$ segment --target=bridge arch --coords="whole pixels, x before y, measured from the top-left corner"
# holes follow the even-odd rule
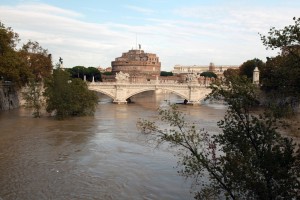
[[[127,99],[137,94],[148,91],[157,91],[155,90],[161,89],[166,90],[175,94],[185,99],[188,99],[188,96],[182,94],[178,92],[171,89],[165,88],[145,88],[147,89],[143,89],[135,91],[127,95],[126,98]]]
[[[115,99],[114,95],[111,94],[105,91],[98,89],[91,88],[90,90],[101,93],[106,95],[114,100]]]
[[[185,99],[189,99],[188,95],[181,94],[181,93],[172,89],[170,89],[166,88],[166,90],[164,87],[163,89],[173,93]]]

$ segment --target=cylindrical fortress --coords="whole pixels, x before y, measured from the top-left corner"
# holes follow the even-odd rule
[[[159,57],[156,56],[156,54],[148,53],[143,52],[145,51],[138,49],[140,50],[130,50],[126,53],[123,53],[121,57],[116,58],[114,62],[113,60],[111,64],[112,66],[112,73],[115,74],[118,72],[123,71],[121,72],[128,73],[131,77],[132,75],[145,76],[160,76],[161,64],[159,61]]]

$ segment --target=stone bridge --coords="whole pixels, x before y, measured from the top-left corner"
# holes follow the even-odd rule
[[[169,91],[185,99],[187,99],[189,104],[197,104],[207,96],[211,91],[206,85],[197,84],[193,83],[184,83],[182,84],[176,83],[130,83],[108,82],[93,82],[88,84],[89,90],[97,91],[106,95],[112,98],[114,103],[121,104],[127,103],[126,100],[136,94],[141,93],[147,91],[152,91],[161,89],[164,90]]]

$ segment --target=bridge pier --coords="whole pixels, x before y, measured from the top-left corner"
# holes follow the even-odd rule
[[[126,99],[125,101],[119,100],[114,100],[113,103],[118,104],[127,104],[127,103]]]
[[[199,105],[200,103],[200,101],[188,101],[188,103],[186,104],[193,105]]]

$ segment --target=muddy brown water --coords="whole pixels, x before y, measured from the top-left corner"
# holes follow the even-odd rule
[[[0,199],[31,199],[154,199],[193,199],[190,188],[191,182],[178,175],[176,167],[177,159],[174,155],[174,150],[167,148],[155,148],[147,142],[147,138],[136,129],[136,123],[139,118],[154,119],[157,114],[157,107],[166,105],[168,100],[175,102],[183,101],[180,97],[171,94],[147,92],[132,97],[134,104],[122,105],[111,104],[111,99],[101,95],[95,116],[74,118],[62,121],[58,121],[46,116],[39,119],[32,118],[30,111],[22,108],[0,113]],[[179,109],[185,113],[188,120],[197,122],[202,127],[212,132],[219,132],[216,122],[223,117],[226,108],[221,105],[210,105],[195,106],[179,105]]]

